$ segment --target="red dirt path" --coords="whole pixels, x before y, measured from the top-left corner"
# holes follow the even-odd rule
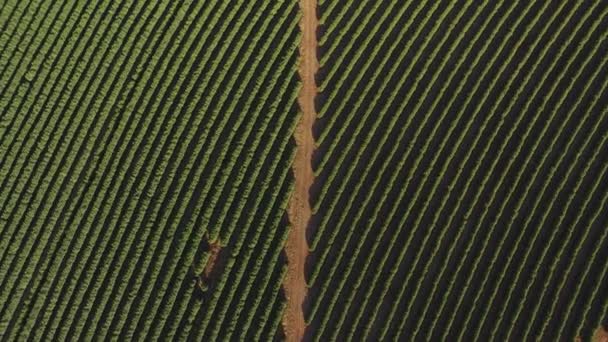
[[[318,69],[318,63],[316,53],[317,46],[316,33],[318,22],[316,14],[316,0],[300,0],[302,15],[300,26],[302,37],[300,48],[299,73],[302,80],[302,86],[298,100],[302,112],[302,116],[294,134],[297,147],[293,168],[295,179],[295,188],[291,198],[288,212],[291,228],[285,247],[285,251],[288,261],[288,269],[283,286],[287,300],[287,305],[283,318],[283,330],[288,342],[303,341],[306,328],[303,312],[303,307],[307,292],[305,277],[305,264],[308,253],[308,246],[306,238],[306,232],[311,216],[311,209],[309,199],[309,191],[313,183],[314,176],[311,164],[312,156],[315,146],[312,129],[316,116],[314,102],[317,91],[314,77]]]

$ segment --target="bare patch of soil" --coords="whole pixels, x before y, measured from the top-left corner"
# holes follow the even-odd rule
[[[196,271],[197,267],[193,265],[192,269],[194,273],[198,295],[203,300],[204,295],[212,285],[213,279],[217,279],[218,275],[221,273],[227,258],[228,250],[222,247],[220,241],[213,243],[209,243],[208,241],[204,241],[201,247],[201,252],[206,257],[198,256],[203,258],[202,262],[205,262],[205,266],[202,270]]]
[[[608,332],[605,327],[599,326],[601,327],[598,327],[593,337],[592,341],[595,342],[608,342]]]
[[[209,245],[209,254],[210,252],[209,258],[204,270],[203,275],[206,278],[210,278],[215,268],[219,258],[220,252],[222,249],[220,244],[218,240],[217,242]]]
[[[608,342],[608,332],[606,328],[602,326],[599,326],[596,330],[591,340],[593,342]],[[575,338],[575,342],[583,342],[583,339],[579,336]]]

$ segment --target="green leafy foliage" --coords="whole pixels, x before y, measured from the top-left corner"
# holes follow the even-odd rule
[[[297,50],[299,39],[297,1],[56,1],[5,1],[0,4],[0,185],[0,283],[0,337],[7,339],[61,340],[78,339],[160,340],[198,338],[208,340],[277,335],[280,317],[285,303],[280,289],[286,261],[280,255],[289,228],[283,217],[293,184],[290,169],[296,146],[290,140],[300,114],[295,103],[300,84],[297,75]],[[211,278],[201,281],[211,253],[198,249],[219,239],[223,244]]]

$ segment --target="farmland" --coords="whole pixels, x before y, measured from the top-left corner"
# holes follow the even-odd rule
[[[0,340],[237,341],[568,341],[606,338],[608,311],[608,2],[575,0],[502,1],[444,0],[272,0],[132,1],[124,0],[0,0]]]
[[[0,337],[4,340],[82,340],[111,338],[120,340],[193,339],[272,339],[277,333],[285,302],[280,290],[287,263],[281,253],[288,230],[285,212],[293,182],[290,168],[295,150],[290,138],[299,116],[295,99],[299,89],[297,71],[299,20],[297,1],[60,1],[34,0],[0,2],[0,284]],[[214,260],[209,275],[206,271],[208,258]]]
[[[607,64],[608,4],[600,2],[566,1],[369,1],[347,2],[320,0],[318,121],[314,124],[317,149],[314,160],[315,180],[308,280],[310,306],[305,314],[315,341],[346,340],[442,340],[517,341],[535,338],[545,341],[568,341],[579,335],[589,338],[608,313],[608,238],[608,174],[608,119]]]

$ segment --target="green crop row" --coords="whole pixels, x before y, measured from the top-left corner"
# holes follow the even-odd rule
[[[382,0],[343,4],[321,1],[321,66],[318,146],[320,151],[314,172],[319,178],[313,204],[316,228],[309,244],[313,262],[307,278],[311,305],[305,316],[316,340],[389,339],[449,339],[468,340],[529,338],[528,331],[538,319],[545,325],[537,336],[558,335],[560,339],[573,338],[571,328],[583,329],[596,322],[597,306],[605,301],[587,296],[583,288],[598,293],[606,284],[591,284],[590,278],[606,281],[604,273],[594,278],[592,265],[599,265],[604,238],[594,242],[571,233],[598,234],[603,203],[592,220],[565,227],[573,217],[559,211],[573,201],[598,199],[604,194],[595,186],[603,181],[603,172],[592,188],[583,182],[594,160],[601,164],[605,111],[598,103],[607,95],[602,82],[604,39],[605,5],[572,1],[475,3],[467,1],[401,3]],[[541,283],[539,268],[562,267],[548,278],[562,281],[555,295],[566,296],[561,289],[571,285],[571,269],[563,268],[566,256],[552,254],[558,249],[579,257],[569,265],[585,276],[570,301],[529,297],[532,285]],[[559,332],[547,332],[548,320],[529,308],[548,303],[554,320],[567,320]],[[556,224],[559,230],[569,232],[565,238],[550,232]],[[574,316],[577,305],[582,305],[583,317]],[[584,253],[577,252],[584,244],[594,249]],[[575,182],[577,186],[570,197],[566,191]],[[588,210],[577,202],[576,213]],[[523,270],[534,268],[532,275]]]
[[[139,2],[117,0],[75,1],[32,0],[0,3],[0,188],[0,282],[5,284],[0,291],[0,337],[4,339],[186,339],[201,336],[212,338],[274,338],[286,303],[280,290],[287,265],[281,254],[289,229],[283,219],[293,186],[291,167],[295,152],[291,139],[300,115],[295,103],[300,87],[297,72],[300,16],[296,0]],[[204,290],[192,278],[201,278],[211,253],[199,247],[214,243],[219,238],[222,243],[219,263]]]

